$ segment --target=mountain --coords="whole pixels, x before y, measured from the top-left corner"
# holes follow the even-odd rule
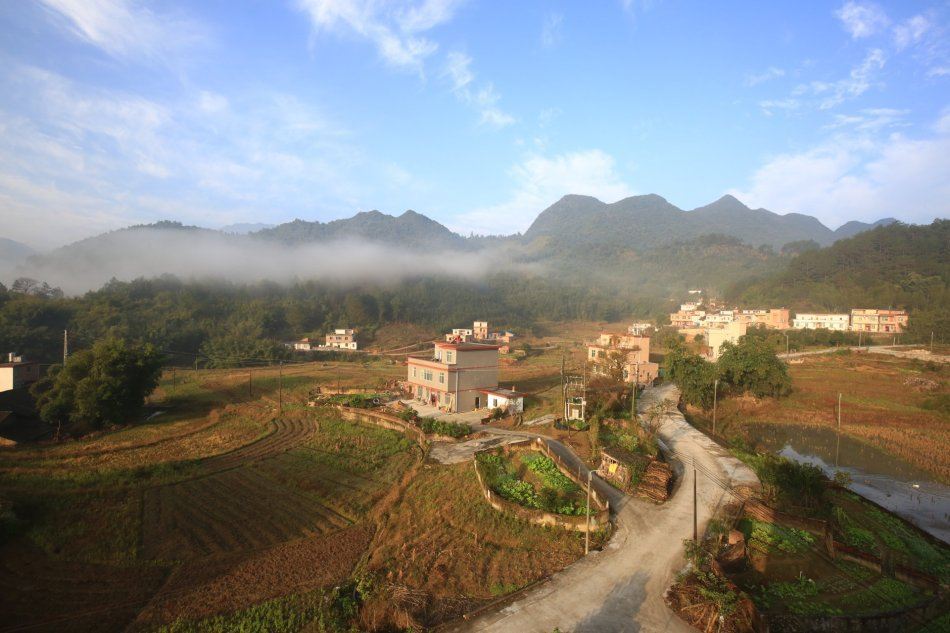
[[[688,211],[680,209],[660,196],[651,194],[631,197],[609,204],[588,196],[568,195],[543,211],[524,235],[527,241],[543,238],[553,243],[578,242],[601,245],[623,245],[635,248],[651,247],[679,240],[687,240],[710,234],[730,235],[754,246],[767,244],[778,250],[786,243],[811,239],[821,245],[827,245],[842,237],[850,236],[849,231],[860,232],[862,223],[850,223],[840,236],[811,216],[794,213],[780,215],[764,209],[751,209],[731,195],[726,195],[711,204]],[[871,229],[874,225],[862,225]]]
[[[827,248],[806,252],[791,260],[783,270],[755,281],[739,284],[727,294],[731,299],[746,305],[784,305],[793,309],[823,311],[846,311],[855,307],[884,308],[892,307],[912,310],[916,316],[911,319],[911,329],[930,327],[950,337],[950,220],[935,220],[931,225],[906,225],[898,222],[887,224],[840,241]],[[921,330],[929,335],[930,329]]]
[[[260,231],[266,229],[272,228],[277,225],[264,223],[236,223],[221,227],[220,232],[243,235]]]
[[[0,280],[12,281],[10,278],[17,266],[23,263],[27,258],[36,253],[36,251],[25,244],[6,238],[0,237]]]
[[[872,223],[867,223],[859,221],[849,221],[834,231],[835,239],[837,240],[849,238],[866,231],[882,226],[887,226],[898,221],[893,218],[885,218]]]
[[[349,239],[358,239],[371,242],[416,248],[438,249],[442,250],[468,248],[467,240],[441,224],[409,209],[400,216],[391,216],[375,210],[358,213],[350,218],[325,222],[297,220],[257,232],[253,237],[277,241],[288,245]]]
[[[691,211],[683,211],[657,195],[634,196],[609,204],[588,196],[568,195],[543,211],[524,235],[465,238],[412,209],[396,217],[373,210],[330,222],[297,220],[245,234],[238,233],[255,225],[235,225],[220,231],[165,222],[114,231],[64,246],[21,265],[15,275],[40,279],[71,293],[97,288],[114,277],[122,280],[171,274],[184,278],[248,281],[302,279],[335,279],[340,281],[399,279],[409,276],[441,276],[483,277],[495,271],[537,274],[552,280],[595,285],[605,290],[624,288],[626,293],[666,298],[690,286],[722,291],[738,280],[771,274],[786,264],[790,256],[804,248],[833,242],[836,234],[812,217],[797,214],[779,215],[763,209],[751,209],[730,195]],[[859,231],[869,224],[849,223],[841,232]],[[798,246],[776,255],[786,242]]]

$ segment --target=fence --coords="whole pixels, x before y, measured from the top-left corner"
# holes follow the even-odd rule
[[[537,450],[552,460],[563,474],[582,487],[586,487],[587,482],[571,469],[566,468],[560,457],[550,449],[544,440],[537,438],[533,440],[525,440],[500,447],[476,452],[473,459],[474,469],[483,495],[492,507],[501,512],[509,514],[528,522],[540,525],[549,525],[582,532],[588,531],[588,520],[586,516],[561,515],[541,510],[527,508],[504,498],[492,491],[479,467],[478,458],[479,454],[507,454],[524,450]],[[592,486],[590,492],[591,501],[590,530],[595,531],[608,525],[610,520],[609,502],[603,499]]]

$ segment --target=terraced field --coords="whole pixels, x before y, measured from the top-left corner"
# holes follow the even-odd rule
[[[347,579],[375,532],[365,515],[419,457],[413,443],[396,432],[336,419],[332,413],[296,407],[274,420],[272,405],[266,399],[221,408],[187,421],[170,421],[164,437],[154,427],[129,429],[85,443],[7,451],[0,458],[0,492],[12,504],[17,518],[4,527],[7,534],[0,546],[0,630],[120,630],[129,625],[146,630],[162,623],[210,616],[285,595],[309,591]],[[214,436],[224,441],[209,443],[219,452],[201,459],[192,459],[195,447]]]

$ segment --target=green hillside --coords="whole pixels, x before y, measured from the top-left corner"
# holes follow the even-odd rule
[[[932,329],[945,340],[950,340],[950,319],[946,316],[950,304],[950,220],[935,220],[931,225],[906,225],[898,223],[879,227],[820,250],[806,252],[794,258],[782,272],[763,277],[753,282],[734,286],[728,294],[730,298],[742,304],[783,305],[799,310],[845,311],[855,307],[904,308],[912,312],[911,325],[912,334],[927,340]]]

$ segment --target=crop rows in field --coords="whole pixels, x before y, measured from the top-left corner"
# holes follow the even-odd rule
[[[144,557],[152,559],[174,560],[246,549],[258,549],[305,535],[325,533],[348,525],[350,521],[313,497],[283,485],[252,468],[235,468],[214,475],[148,490],[143,501],[142,549]]]
[[[136,567],[119,567],[81,562],[73,562],[44,557],[42,553],[21,542],[15,542],[0,550],[0,631],[27,627],[31,630],[44,631],[85,631],[122,630],[164,580],[166,573],[164,569],[150,566]]]
[[[203,468],[209,472],[217,472],[245,465],[249,463],[278,455],[292,449],[308,440],[314,433],[314,421],[303,417],[281,418],[273,422],[274,431],[257,441],[239,448],[233,451],[203,460]]]

